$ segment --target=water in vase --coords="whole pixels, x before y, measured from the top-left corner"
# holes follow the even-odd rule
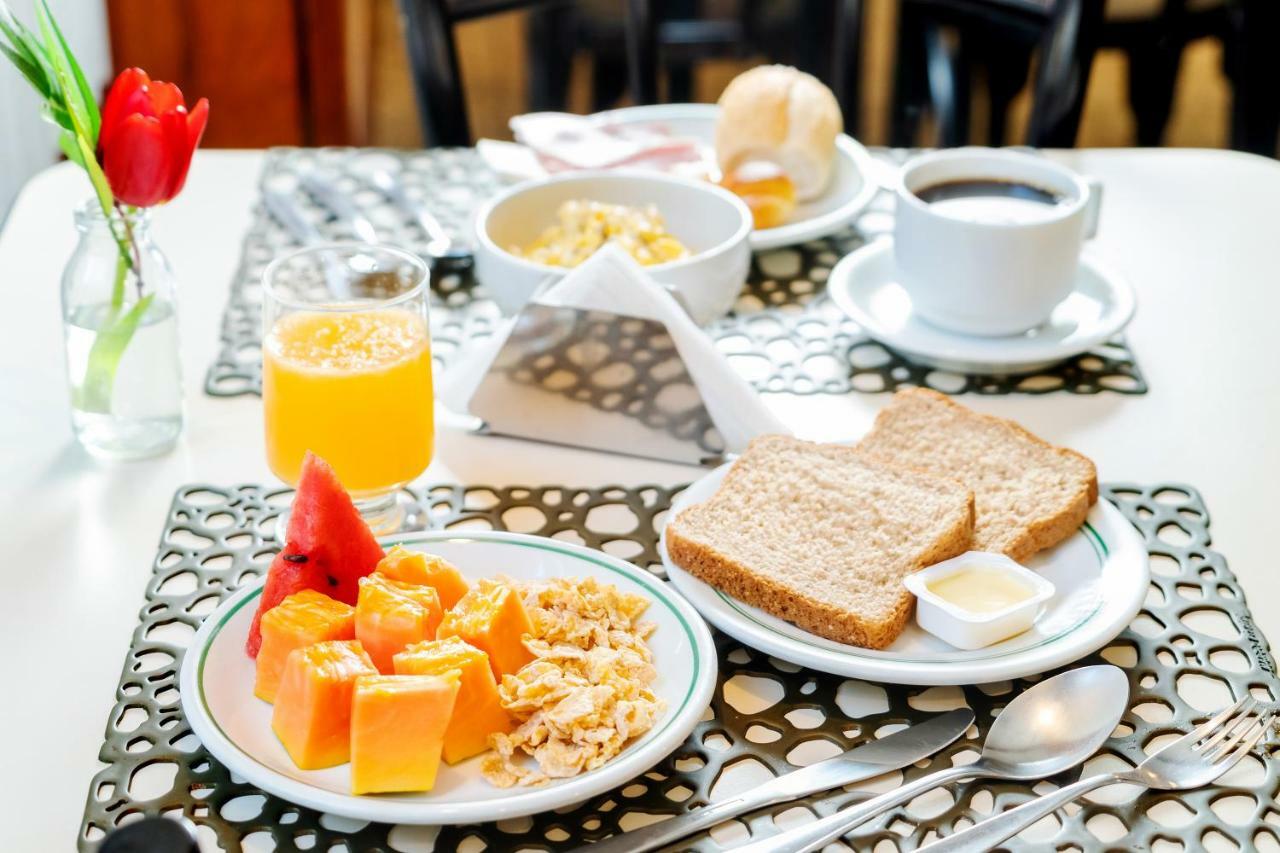
[[[182,428],[182,397],[180,367],[177,357],[177,322],[173,304],[158,300],[147,309],[121,356],[112,382],[104,384],[85,381],[98,332],[107,325],[112,311],[107,303],[77,306],[66,320],[66,342],[69,376],[72,392],[72,421],[78,440],[94,455],[116,459],[139,458],[163,452],[173,446]]]

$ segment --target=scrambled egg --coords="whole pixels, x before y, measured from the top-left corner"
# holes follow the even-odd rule
[[[535,658],[513,675],[505,675],[499,689],[502,705],[519,724],[512,733],[489,736],[494,751],[483,758],[482,773],[495,786],[535,785],[600,767],[655,724],[665,705],[649,688],[657,675],[646,641],[656,626],[637,620],[649,604],[643,596],[624,593],[593,578],[575,579],[558,578],[519,586],[535,631],[524,642]],[[529,767],[526,757],[532,757],[538,769]]]
[[[667,231],[662,217],[653,204],[643,209],[584,200],[572,200],[562,203],[557,212],[558,223],[550,227],[525,248],[511,247],[513,254],[538,263],[562,267],[576,267],[607,242],[616,242],[643,266],[658,264],[690,256],[689,250]]]

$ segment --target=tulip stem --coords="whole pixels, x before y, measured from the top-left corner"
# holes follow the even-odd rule
[[[135,282],[140,299],[144,293],[144,285],[140,252],[134,233],[132,217],[136,215],[138,209],[134,207],[126,207],[117,202],[114,205],[124,229],[124,237],[122,241],[117,234],[117,241],[121,255],[126,265],[134,272]]]

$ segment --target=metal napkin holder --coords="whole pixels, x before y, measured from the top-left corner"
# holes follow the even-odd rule
[[[509,333],[469,401],[469,411],[483,422],[482,432],[687,464],[719,464],[724,458],[725,444],[690,373],[664,323],[649,318],[546,304],[539,300],[551,284],[546,282],[519,312]]]

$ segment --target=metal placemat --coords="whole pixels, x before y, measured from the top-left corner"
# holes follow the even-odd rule
[[[918,688],[881,685],[818,674],[770,658],[717,633],[721,682],[708,717],[674,754],[626,786],[572,808],[501,823],[427,829],[352,822],[291,805],[234,778],[202,748],[185,722],[179,704],[177,673],[185,645],[200,622],[222,598],[263,571],[278,547],[272,533],[277,515],[292,493],[255,486],[181,488],[173,501],[110,716],[77,842],[86,851],[111,827],[145,814],[182,815],[194,822],[206,840],[236,852],[248,835],[256,839],[253,849],[276,849],[417,850],[431,837],[439,850],[559,850],[707,803],[723,768],[741,761],[755,762],[752,771],[767,776],[793,768],[786,757],[806,742],[818,741],[829,755],[931,712],[967,704],[975,710],[979,733],[904,771],[908,779],[950,764],[954,756],[975,751],[994,714],[1028,682],[957,688]],[[1133,693],[1120,732],[1102,751],[1135,764],[1143,744],[1161,733],[1187,729],[1209,706],[1248,692],[1273,703],[1280,692],[1270,648],[1251,620],[1243,592],[1221,555],[1210,549],[1208,512],[1196,491],[1185,485],[1138,486],[1123,484],[1103,491],[1141,531],[1153,561],[1152,588],[1143,612],[1126,631],[1088,661],[1108,660],[1126,669]],[[1010,843],[1013,849],[1153,849],[1204,846],[1214,834],[1244,849],[1280,844],[1280,767],[1268,753],[1267,761],[1253,757],[1211,788],[1176,794],[1146,792],[1131,802],[1085,802],[1041,823],[1035,840]],[[618,554],[662,577],[654,526],[681,488],[495,488],[440,485],[413,494],[434,527],[515,529],[573,541]],[[922,816],[908,804],[857,837],[859,849],[912,850],[940,829],[947,833],[1030,796],[1027,786],[979,781],[954,786]],[[717,850],[724,833],[770,833],[775,814],[784,825],[803,811],[826,815],[849,798],[847,794],[778,806],[691,841],[693,850]],[[743,685],[779,699],[765,708],[743,706]],[[135,790],[159,776],[160,790]],[[1198,710],[1184,696],[1198,694]]]
[[[915,364],[870,339],[826,296],[825,281],[836,261],[856,248],[892,231],[892,196],[882,192],[850,228],[830,237],[756,255],[749,279],[732,312],[707,328],[731,363],[761,391],[800,393],[892,392],[902,387],[921,385],[951,394],[1067,393],[1145,394],[1148,386],[1123,336],[1044,371],[1020,376],[983,376],[954,373]],[[500,188],[500,182],[472,149],[432,149],[414,152],[347,148],[296,149],[278,148],[267,152],[259,185],[291,194],[300,210],[325,237],[352,239],[336,219],[298,186],[298,176],[311,168],[337,176],[385,241],[423,252],[425,236],[376,191],[361,187],[352,175],[374,165],[400,172],[409,193],[423,200],[453,237],[463,245],[472,243],[471,222],[477,207]],[[275,255],[295,247],[294,241],[260,204],[256,202],[222,323],[220,350],[206,375],[205,391],[214,397],[261,393],[261,273]],[[436,368],[445,369],[466,343],[490,336],[501,314],[468,270],[433,277],[431,330]],[[900,162],[908,152],[884,150],[877,156]]]

